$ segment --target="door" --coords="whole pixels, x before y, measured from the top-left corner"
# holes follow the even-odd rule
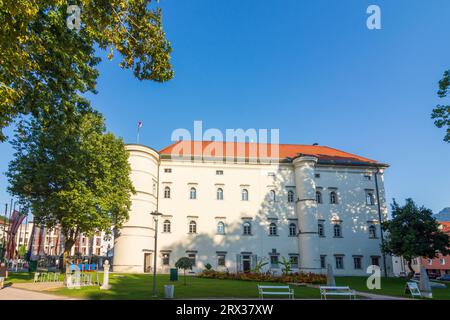
[[[151,260],[152,253],[144,253],[144,272],[146,273],[150,273],[151,271]]]

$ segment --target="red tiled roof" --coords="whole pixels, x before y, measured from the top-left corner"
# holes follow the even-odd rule
[[[253,158],[257,157],[272,158],[276,157],[281,160],[289,158],[294,158],[300,155],[308,155],[317,157],[321,161],[343,162],[348,163],[370,164],[385,165],[375,160],[370,159],[349,153],[325,146],[313,145],[281,144],[276,145],[259,143],[225,142],[203,141],[198,141],[182,140],[168,146],[160,151],[160,155],[193,156],[213,156],[222,157],[225,155],[235,155],[239,158]]]
[[[439,222],[442,226],[442,227],[441,231],[446,233],[450,233],[450,222],[448,221],[439,221]]]

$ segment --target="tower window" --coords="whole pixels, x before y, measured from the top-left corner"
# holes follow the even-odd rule
[[[190,190],[190,199],[196,199],[197,197],[197,195],[196,188],[192,187]]]
[[[166,233],[170,233],[171,231],[171,222],[169,220],[165,220],[163,224],[163,232]]]
[[[322,204],[322,193],[320,191],[316,191],[316,202],[320,204],[321,202]]]
[[[223,200],[224,196],[223,194],[223,190],[222,188],[218,188],[217,190],[216,197],[217,200]]]
[[[191,221],[189,224],[189,232],[190,234],[194,234],[197,233],[197,225],[195,221]]]
[[[332,204],[336,204],[338,203],[337,194],[335,191],[332,191],[330,194],[330,203]]]
[[[171,198],[171,191],[170,187],[165,187],[164,192],[164,198],[168,198],[167,199]]]
[[[244,201],[248,201],[249,195],[248,196],[248,191],[247,189],[243,189],[241,192],[241,200]]]
[[[289,190],[288,193],[288,201],[289,203],[293,203],[294,201],[294,192],[293,190]]]
[[[289,236],[293,237],[296,236],[297,236],[297,228],[295,223],[290,223],[289,226]]]

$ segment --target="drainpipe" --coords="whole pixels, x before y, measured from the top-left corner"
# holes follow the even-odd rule
[[[377,205],[379,221],[380,225],[380,229],[381,245],[384,246],[384,236],[382,226],[382,221],[383,223],[381,212],[381,207],[379,194],[378,179],[378,174],[380,171],[379,167],[377,167],[377,171],[375,173],[375,185],[376,189]],[[388,276],[387,272],[386,257],[385,253],[383,251],[382,254],[383,258],[384,276],[386,277]]]

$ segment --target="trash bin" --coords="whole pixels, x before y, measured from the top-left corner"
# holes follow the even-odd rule
[[[170,281],[177,281],[178,279],[178,269],[176,268],[171,268],[170,271]]]
[[[167,299],[173,299],[174,295],[174,285],[164,285],[165,297]]]
[[[29,261],[29,266],[28,271],[31,272],[36,272],[37,270],[37,265],[38,261]]]

